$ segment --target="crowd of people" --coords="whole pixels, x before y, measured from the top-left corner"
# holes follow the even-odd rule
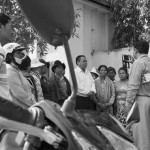
[[[133,55],[136,60],[133,64],[130,75],[129,76],[127,68],[120,66],[118,71],[119,81],[115,81],[116,72],[115,68],[101,64],[97,70],[94,66],[91,71],[88,71],[87,66],[87,61],[86,56],[80,55],[76,57],[76,65],[75,72],[78,88],[75,109],[79,109],[94,110],[111,114],[117,118],[125,128],[127,125],[126,118],[127,114],[135,101],[138,103],[140,115],[140,122],[133,125],[132,132],[135,143],[136,146],[142,150],[149,150],[150,146],[149,142],[150,140],[150,91],[150,81],[146,77],[150,72],[150,60],[147,55],[149,48],[149,44],[144,41],[138,41],[134,46],[134,50]],[[11,43],[11,20],[6,14],[0,14],[0,87],[0,96],[26,109],[38,102],[45,100],[53,101],[61,106],[64,102],[71,94],[71,83],[65,76],[66,65],[57,59],[51,68],[53,74],[50,78],[48,75],[50,64],[43,59],[37,59],[39,58],[31,59],[27,53],[26,48],[17,43]],[[17,148],[14,141],[17,134],[18,133],[10,131],[4,134],[4,139],[7,146],[5,150],[10,149],[13,147]]]
[[[87,70],[87,58],[83,55],[78,56],[76,59],[77,68],[75,70],[77,80],[78,88],[76,109],[86,109],[95,110],[108,113],[116,117],[121,124],[126,128],[127,126],[126,118],[128,113],[135,102],[138,104],[139,111],[140,121],[133,124],[132,127],[127,131],[133,137],[135,145],[141,150],[150,150],[150,142],[149,144],[150,138],[150,58],[148,57],[149,47],[149,43],[142,40],[135,43],[133,52],[133,56],[135,60],[133,63],[130,74],[128,74],[128,69],[121,65],[118,71],[119,81],[115,81],[116,71],[114,67],[108,67],[104,65],[100,65],[97,70],[94,66],[91,71],[91,72]]]

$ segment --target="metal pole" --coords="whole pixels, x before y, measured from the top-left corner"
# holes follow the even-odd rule
[[[65,114],[66,114],[70,115],[73,111],[75,107],[76,100],[77,88],[77,83],[75,74],[74,69],[73,63],[72,61],[72,57],[70,52],[70,48],[68,43],[68,39],[67,36],[63,36],[63,42],[67,58],[70,72],[71,76],[72,84],[72,93],[70,97],[66,100],[65,101],[63,105],[62,106],[61,111]]]

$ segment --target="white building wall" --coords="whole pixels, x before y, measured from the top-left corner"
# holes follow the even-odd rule
[[[78,20],[80,23],[80,28],[76,28],[76,32],[79,36],[79,38],[75,37],[71,38],[69,41],[69,43],[71,51],[73,63],[74,63],[74,67],[76,66],[75,62],[75,58],[79,55],[84,55],[87,57],[88,63],[88,68],[90,71],[92,67],[98,65],[100,60],[103,64],[108,61],[107,60],[107,56],[104,51],[107,51],[111,49],[111,40],[113,32],[113,28],[109,21],[109,11],[100,6],[83,0],[74,0],[73,3],[74,7],[74,10],[81,9],[80,14],[80,18],[79,16]],[[59,47],[55,50],[53,46],[49,46],[50,52],[45,58],[49,61],[53,61],[58,59],[65,63],[67,67],[66,68],[66,76],[69,77],[69,71],[65,53],[64,49],[61,47]]]
[[[133,53],[133,49],[131,48],[124,48],[122,49],[118,50],[120,51],[116,51],[108,52],[109,51],[103,52],[99,52],[94,55],[93,56],[93,67],[94,65],[97,69],[100,65],[106,65],[108,67],[110,66],[115,68],[117,72],[119,68],[123,66],[122,61],[122,55],[131,55],[131,57]],[[128,69],[129,73],[131,68],[131,63],[130,65],[130,68]],[[117,74],[116,79],[118,79],[118,75]]]

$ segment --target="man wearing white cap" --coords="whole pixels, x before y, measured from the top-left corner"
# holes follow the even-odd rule
[[[41,78],[41,66],[42,68],[45,64],[40,62],[38,58],[34,58],[36,59],[31,59],[31,72],[30,73],[34,78],[37,91],[37,101],[45,100],[44,99],[43,93],[40,80]]]

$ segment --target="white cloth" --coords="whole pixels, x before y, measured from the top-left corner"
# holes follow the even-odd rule
[[[86,97],[87,94],[92,91],[95,93],[96,93],[95,84],[90,72],[86,69],[84,73],[81,69],[80,67],[79,69],[78,65],[75,69],[75,73],[77,81],[78,89],[77,95],[84,96]]]

